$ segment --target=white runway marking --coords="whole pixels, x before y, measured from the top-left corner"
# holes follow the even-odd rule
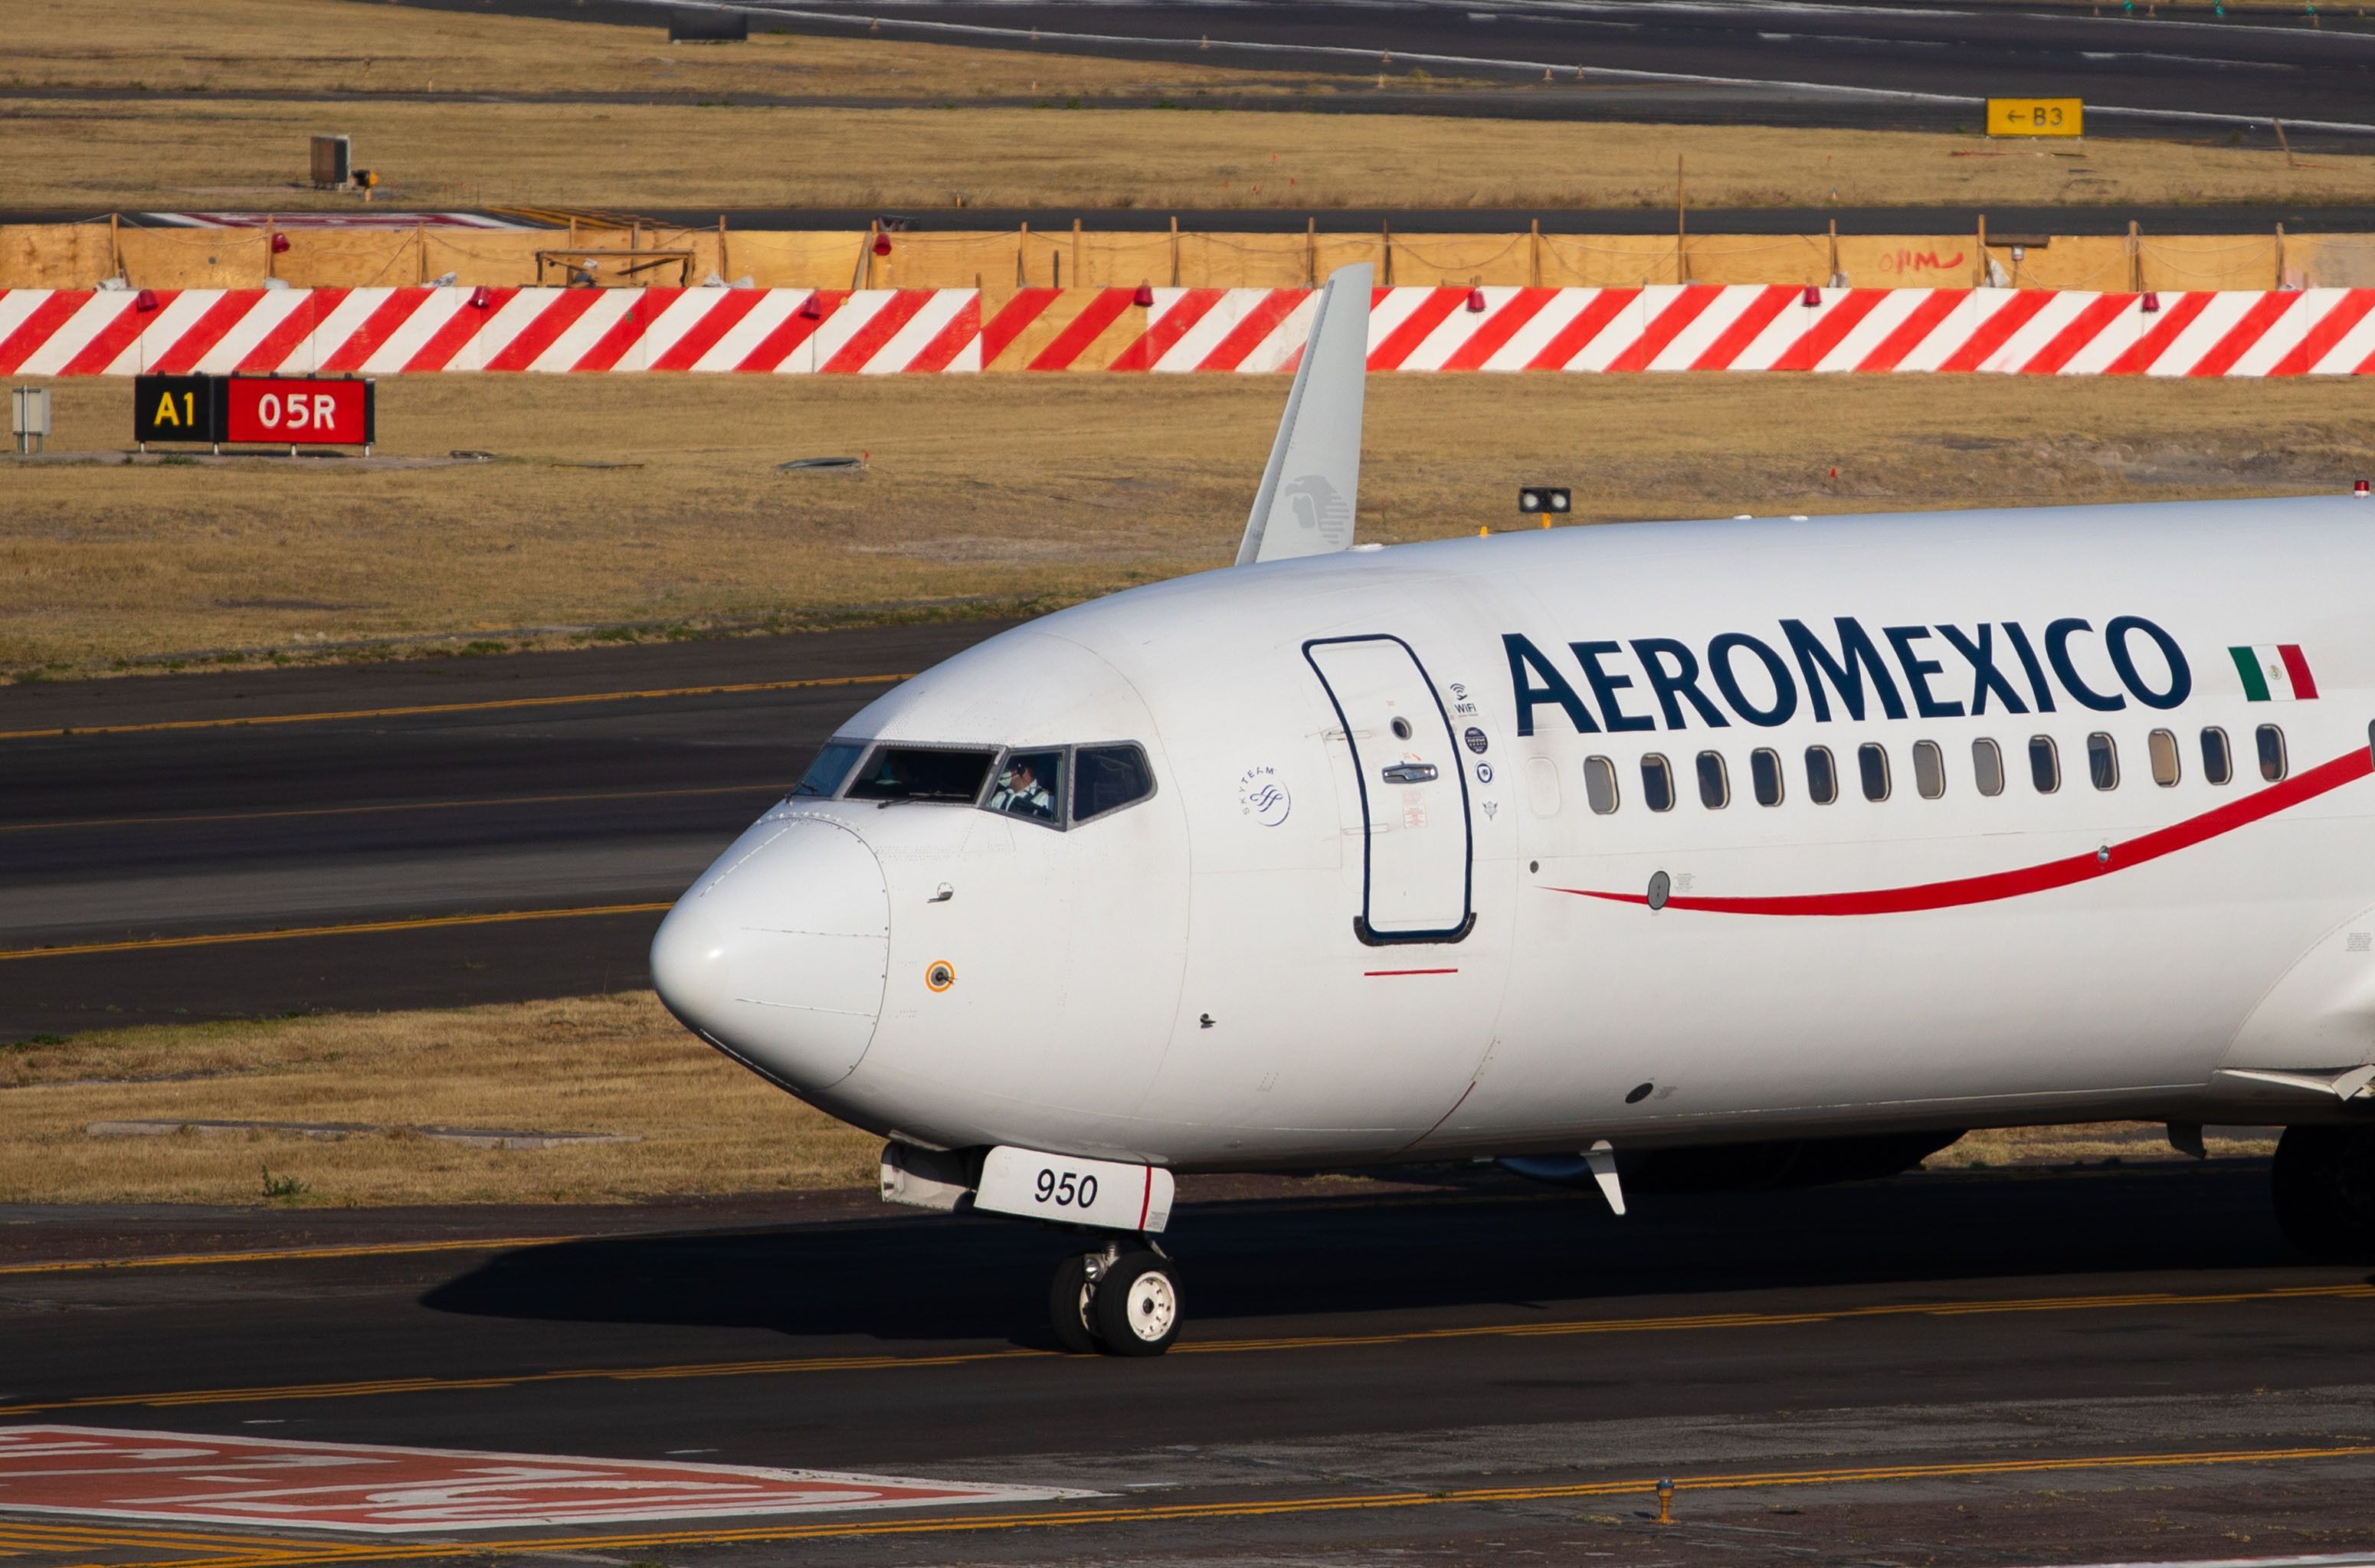
[[[385,1534],[757,1515],[774,1516],[943,1505],[1036,1502],[1099,1495],[1073,1490],[684,1462],[609,1459],[41,1425],[0,1429],[0,1512]]]

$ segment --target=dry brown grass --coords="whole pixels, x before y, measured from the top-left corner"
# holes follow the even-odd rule
[[[872,1185],[879,1142],[787,1097],[706,1049],[643,993],[434,1011],[142,1028],[0,1050],[0,1203],[196,1202],[360,1205],[631,1201],[641,1197]],[[2156,1126],[2109,1125],[1978,1131],[1927,1162],[1932,1170],[2178,1161]],[[274,1132],[137,1137],[92,1136],[90,1123],[131,1120],[360,1123],[384,1129],[330,1140]],[[637,1143],[511,1150],[472,1149],[419,1137],[423,1126],[634,1134]],[[2257,1129],[2227,1129],[2209,1139],[2213,1156],[2264,1155],[2274,1144]]]
[[[1924,1161],[1926,1168],[1956,1170],[2050,1165],[2155,1163],[2190,1160],[2168,1144],[2163,1125],[2145,1123],[2107,1123],[2062,1126],[1983,1129],[1973,1132]],[[2275,1152],[2276,1128],[2227,1127],[2205,1129],[2204,1149],[2210,1158],[2267,1157]]]
[[[2365,201],[2375,195],[2375,159],[2322,155],[2293,170],[2275,152],[2124,139],[2089,141],[2082,149],[1982,147],[1977,137],[1942,134],[1660,125],[1334,113],[1130,110],[724,108],[675,105],[348,102],[297,104],[211,97],[155,101],[17,100],[0,106],[12,205],[79,208],[353,205],[354,199],[299,189],[308,134],[332,128],[355,136],[358,160],[384,173],[386,198],[416,206],[547,205],[621,210],[789,206],[947,207],[962,197],[973,206],[1267,206],[1323,212],[1334,206],[1575,208],[1671,206],[1677,155],[1686,155],[1694,206],[2259,203]]]
[[[658,622],[736,626],[999,610],[1091,595],[1228,560],[1285,391],[1283,378],[1088,376],[948,378],[415,377],[381,383],[383,450],[435,455],[470,445],[514,459],[479,466],[369,471],[334,462],[157,467],[32,466],[6,468],[0,520],[0,667],[79,673],[199,650],[307,653],[354,640],[516,635],[513,629]],[[2215,496],[2337,488],[2375,468],[2375,382],[2145,382],[1925,377],[1400,376],[1372,379],[1363,501],[1365,536],[1397,542],[1510,525],[1519,481],[1572,483],[1582,520]],[[122,447],[129,428],[127,383],[57,383],[58,449]],[[865,473],[777,475],[784,458],[865,452]],[[614,470],[556,466],[590,458],[641,463]]]
[[[1313,79],[1307,75],[951,46],[880,38],[793,37],[755,31],[746,43],[731,46],[670,46],[662,13],[644,28],[464,14],[337,0],[201,0],[165,8],[125,0],[17,0],[0,84],[13,88],[130,88],[160,94],[329,93],[629,93],[709,100],[737,94],[947,98],[1045,93],[1051,96],[1292,90]]]
[[[137,1029],[0,1052],[0,1202],[264,1202],[266,1174],[303,1184],[294,1201],[325,1205],[452,1202],[609,1202],[659,1195],[863,1186],[873,1183],[880,1142],[798,1102],[706,1049],[644,993],[462,1009]],[[94,1121],[152,1119],[362,1123],[393,1130],[325,1140],[278,1133],[96,1138],[85,1130]],[[421,1126],[634,1134],[640,1142],[535,1149],[479,1149],[419,1137]]]

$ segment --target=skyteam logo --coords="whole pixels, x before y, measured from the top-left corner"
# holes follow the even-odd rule
[[[1251,818],[1265,827],[1276,827],[1287,820],[1292,809],[1291,792],[1273,766],[1262,765],[1246,769],[1237,782],[1237,793],[1242,815]]]
[[[2035,633],[2019,622],[1885,626],[1874,632],[1854,617],[1837,617],[1824,630],[1800,619],[1780,620],[1773,632],[1727,631],[1698,644],[1662,637],[1569,643],[1566,659],[1555,659],[1522,633],[1504,635],[1520,736],[1535,734],[1537,709],[1556,707],[1577,733],[1782,725],[1803,715],[1816,722],[2018,714],[2177,708],[2192,693],[2192,673],[2172,635],[2141,616],[2119,616],[2097,628],[2086,618],[2055,619]]]

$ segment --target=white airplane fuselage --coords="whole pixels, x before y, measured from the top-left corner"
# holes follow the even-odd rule
[[[857,778],[879,745],[1010,752],[1130,744],[1142,748],[1152,793],[1068,828],[965,802],[792,796],[764,816],[684,897],[654,946],[660,994],[703,1037],[804,1100],[892,1139],[948,1151],[999,1145],[1188,1170],[1278,1168],[2116,1118],[2253,1119],[2257,1081],[2225,1073],[2333,1074],[2375,1059],[2375,784],[2368,782],[2375,650],[2360,585],[2375,577],[2375,503],[2336,499],[1579,527],[1330,554],[1208,573],[1116,595],[999,635],[890,691],[844,726]],[[2278,649],[2257,694],[2229,651]],[[1829,753],[1837,798],[1817,800],[1808,749]],[[1865,746],[1881,748],[1886,798],[1867,799]],[[2231,773],[2205,767],[2204,729],[2224,732]],[[2002,788],[1983,791],[1979,741],[1995,743]],[[1660,804],[1644,758],[1665,759],[1673,799]],[[2054,789],[2038,788],[2037,738],[2051,742]]]

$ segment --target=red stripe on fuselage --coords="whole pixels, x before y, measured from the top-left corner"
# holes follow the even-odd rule
[[[2044,891],[2105,877],[2215,838],[2369,775],[2375,769],[2369,749],[2358,749],[2331,761],[2189,819],[2108,847],[2108,856],[2091,852],[2025,867],[1913,886],[1830,893],[1716,898],[1673,897],[1662,907],[1685,912],[1778,916],[1842,916],[1899,914],[1971,905]],[[1616,902],[1648,904],[1647,895],[1562,887],[1552,890]]]

